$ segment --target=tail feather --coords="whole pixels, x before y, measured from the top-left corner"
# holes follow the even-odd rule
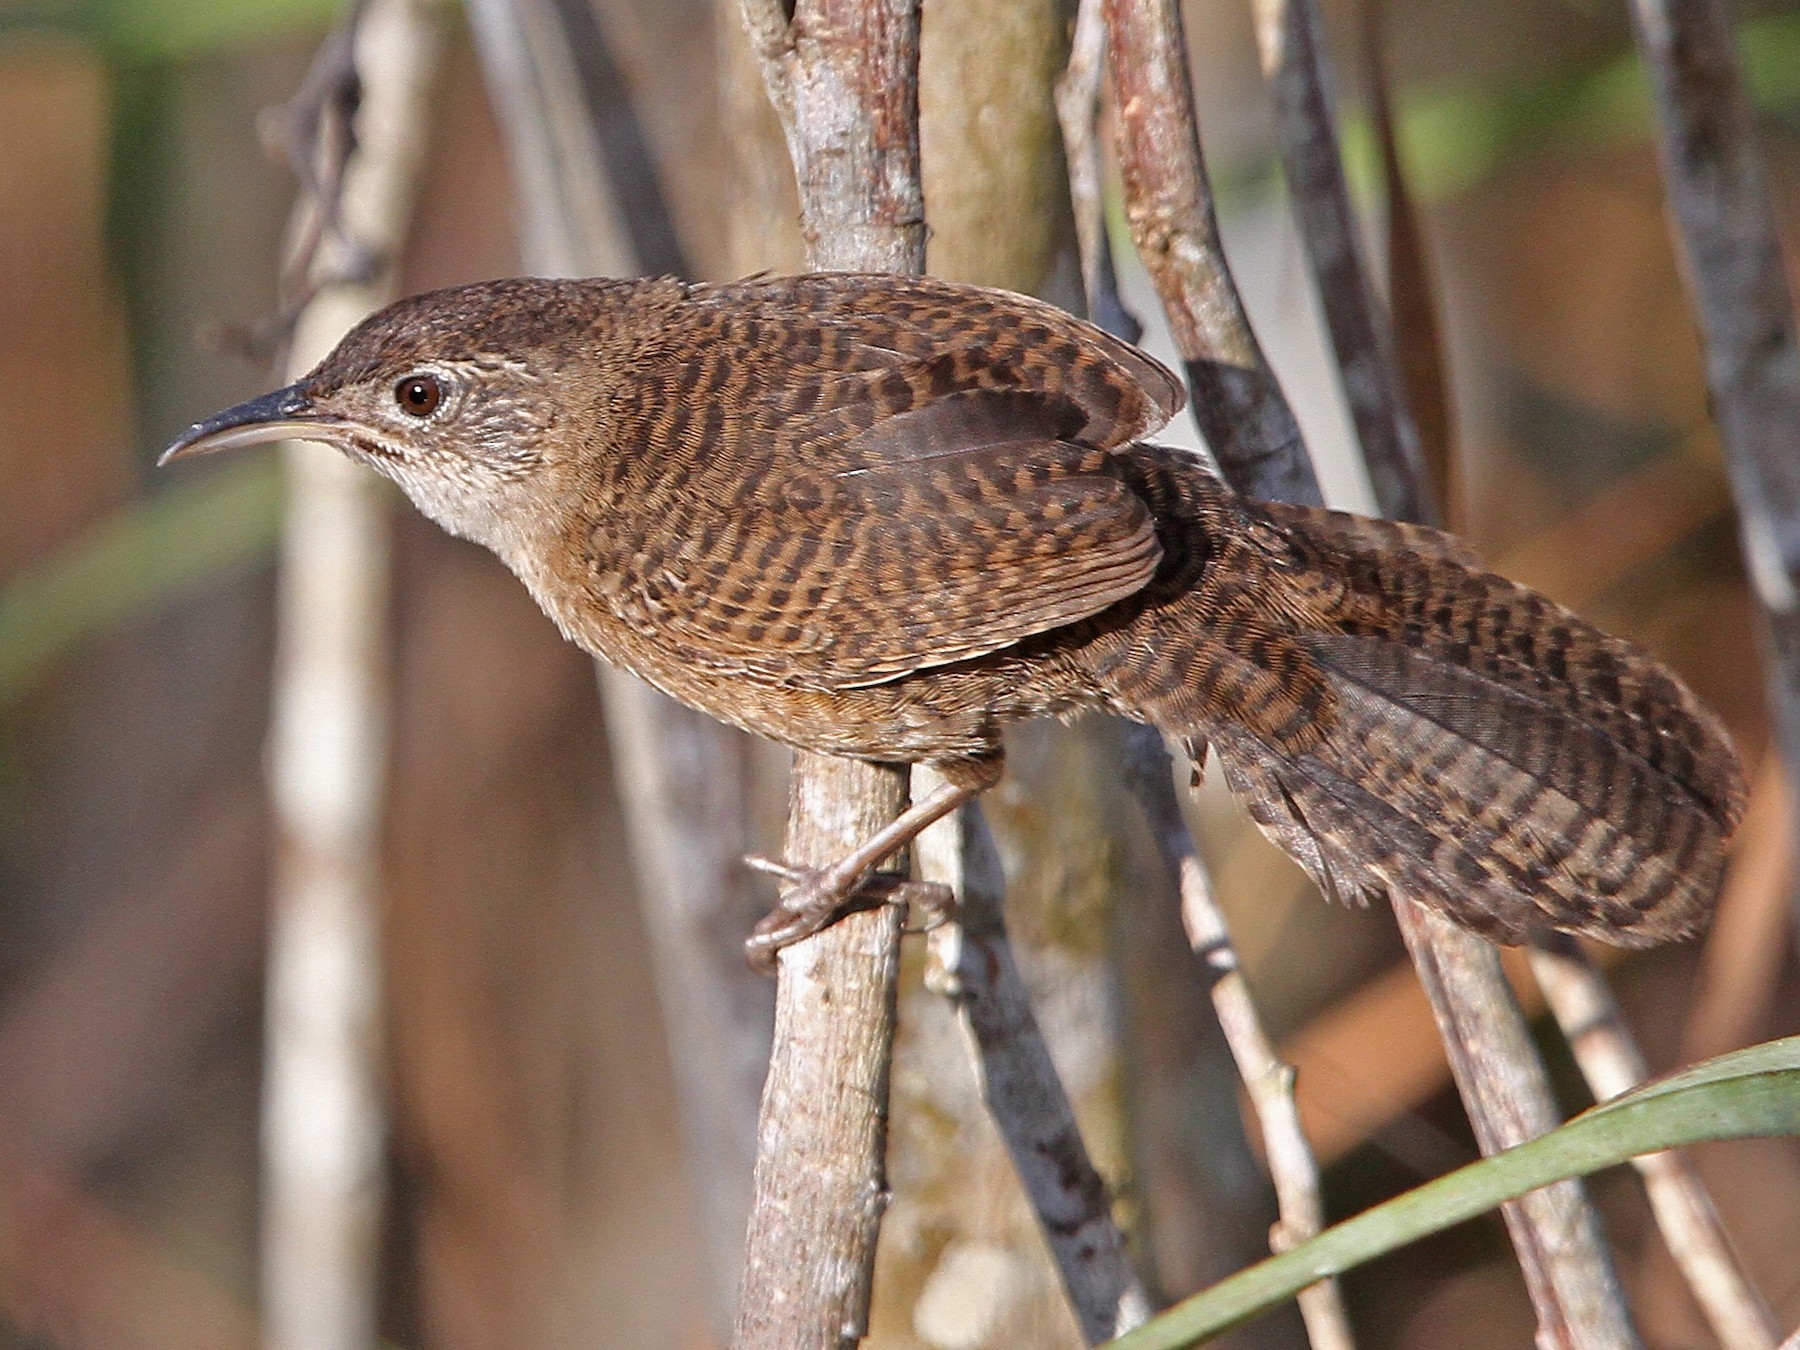
[[[1120,709],[1177,734],[1205,737],[1217,748],[1226,777],[1260,826],[1304,867],[1328,895],[1351,900],[1399,889],[1500,942],[1523,942],[1554,928],[1635,947],[1690,934],[1702,924],[1717,893],[1726,841],[1743,813],[1744,782],[1721,727],[1670,671],[1630,644],[1608,636],[1545,598],[1483,569],[1459,543],[1438,532],[1299,507],[1244,505],[1248,530],[1232,529],[1229,545],[1212,545],[1210,574],[1184,596],[1144,608],[1096,673]],[[1207,623],[1209,586],[1259,606],[1259,621],[1236,626],[1283,652],[1307,681],[1307,734],[1239,715],[1246,683],[1231,672],[1256,659]],[[1205,649],[1179,664],[1201,677],[1177,692],[1128,675],[1147,663],[1123,658],[1120,650],[1165,651],[1184,643]]]
[[[1403,648],[1338,637],[1315,644],[1337,697],[1337,727],[1313,748],[1295,755],[1237,730],[1215,735],[1228,783],[1248,801],[1253,817],[1303,864],[1327,894],[1394,889],[1438,904],[1462,923],[1499,941],[1517,944],[1556,928],[1634,947],[1690,934],[1703,922],[1719,884],[1726,824],[1685,788],[1587,724],[1463,670]]]

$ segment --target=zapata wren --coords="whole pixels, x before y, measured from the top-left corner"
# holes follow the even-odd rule
[[[1238,497],[1192,455],[1143,441],[1183,406],[1182,385],[1151,357],[1046,304],[1016,295],[920,278],[822,274],[704,286],[661,280],[501,280],[408,298],[366,320],[303,380],[190,427],[163,460],[282,438],[322,440],[395,480],[431,519],[499,554],[569,639],[715,717],[795,746],[875,760],[937,764],[949,784],[833,867],[803,874],[751,945],[761,953],[821,925],[919,828],[998,780],[1001,727],[1016,719],[1105,708],[1219,755],[1228,782],[1261,827],[1333,897],[1362,898],[1396,888],[1497,941],[1517,943],[1552,928],[1634,947],[1692,933],[1706,918],[1744,798],[1740,769],[1718,722],[1665,667],[1537,594],[1487,571],[1459,541],[1427,528]]]

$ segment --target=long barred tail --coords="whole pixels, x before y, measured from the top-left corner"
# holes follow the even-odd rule
[[[1306,508],[1236,502],[1229,547],[1213,546],[1208,579],[1187,598],[1145,608],[1096,668],[1116,707],[1177,734],[1202,735],[1217,748],[1227,780],[1265,832],[1300,862],[1327,894],[1350,900],[1396,888],[1499,942],[1519,943],[1552,928],[1634,947],[1689,935],[1702,925],[1717,894],[1726,841],[1743,813],[1742,772],[1719,723],[1668,670],[1631,644],[1608,636],[1543,597],[1482,569],[1455,540],[1434,531]],[[1148,676],[1164,667],[1129,656],[1195,640],[1192,624],[1221,609],[1246,615],[1204,637],[1179,692]],[[1265,716],[1249,682],[1271,652],[1286,671],[1290,709]]]

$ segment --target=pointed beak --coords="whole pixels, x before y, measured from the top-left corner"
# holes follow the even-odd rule
[[[157,461],[159,467],[174,461],[263,443],[292,439],[307,439],[335,443],[342,438],[338,419],[315,413],[311,403],[296,384],[231,407],[188,428],[170,444]]]

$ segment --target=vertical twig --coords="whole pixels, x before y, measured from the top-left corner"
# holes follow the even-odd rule
[[[1634,1158],[1663,1237],[1723,1350],[1772,1350],[1781,1335],[1770,1307],[1740,1269],[1708,1192],[1682,1152],[1666,1151]],[[1640,1085],[1649,1076],[1646,1064],[1603,978],[1573,939],[1531,949],[1532,970],[1597,1102],[1605,1102]]]
[[[1236,486],[1254,485],[1253,495],[1314,505],[1323,503],[1295,419],[1259,346],[1225,262],[1199,139],[1179,8],[1175,0],[1104,0],[1127,221],[1138,252],[1158,289],[1189,379],[1192,411],[1212,452]]]
[[[1258,45],[1276,113],[1282,159],[1305,253],[1314,276],[1351,416],[1376,496],[1385,515],[1434,524],[1437,505],[1428,487],[1417,436],[1395,360],[1390,330],[1367,267],[1338,146],[1321,22],[1316,0],[1254,0]]]
[[[1270,1248],[1278,1254],[1321,1232],[1325,1220],[1316,1159],[1301,1125],[1294,1094],[1294,1069],[1279,1058],[1261,1020],[1174,789],[1169,757],[1152,728],[1133,727],[1125,734],[1126,782],[1144,809],[1158,848],[1178,882],[1183,923],[1191,947],[1213,975],[1209,994],[1256,1116],[1281,1216],[1270,1236]],[[1303,1291],[1298,1298],[1311,1345],[1317,1350],[1347,1350],[1355,1343],[1336,1280],[1326,1280]]]
[[[771,1004],[764,980],[746,967],[740,945],[758,906],[755,882],[741,859],[750,847],[748,814],[749,742],[744,735],[680,705],[621,672],[600,667],[600,687],[671,1047],[707,1260],[713,1323],[723,1335],[734,1315],[747,1217],[757,1105],[771,1034]],[[625,212],[612,189],[613,158],[602,153],[599,103],[621,95],[606,82],[610,69],[598,32],[570,33],[566,7],[549,0],[471,0],[469,11],[478,55],[500,116],[520,204],[522,261],[540,275],[635,275],[646,256],[683,271],[666,211]],[[653,178],[640,172],[638,196],[654,189]]]
[[[929,983],[952,1001],[971,1044],[982,1093],[1036,1213],[1087,1343],[1094,1346],[1142,1323],[1153,1309],[1132,1267],[1125,1238],[1113,1217],[1111,1192],[1091,1162],[1032,1010],[1007,936],[1002,907],[1004,881],[998,855],[981,813],[964,808],[922,833],[916,846],[922,876],[951,885],[958,898],[956,918],[931,932]],[[924,791],[943,781],[926,768],[914,771]]]
[[[386,553],[382,484],[348,461],[307,446],[287,448],[288,512],[282,551],[270,774],[278,849],[272,892],[263,1127],[263,1321],[266,1343],[281,1350],[360,1350],[373,1342],[385,1121],[380,1084],[376,926],[376,859],[384,753]],[[320,175],[338,191],[334,210],[312,201],[303,209],[295,236],[318,240],[305,274],[313,295],[299,316],[288,367],[297,376],[325,354],[354,323],[392,296],[395,259],[405,236],[426,139],[429,89],[437,61],[439,11],[429,0],[372,0],[357,16],[346,77],[361,83],[353,149],[336,174]],[[318,230],[321,211],[340,228]]]
[[[763,1098],[751,1218],[734,1344],[742,1350],[807,1350],[855,1343],[865,1329],[876,1234],[885,1196],[886,1110],[901,918],[891,906],[856,914],[780,953],[774,1051]],[[805,0],[789,22],[778,0],[742,0],[743,17],[787,137],[800,192],[802,232],[813,268],[918,273],[924,266],[925,235],[918,138],[919,0]],[[891,819],[905,801],[905,772],[803,752],[795,760],[786,856],[800,864],[821,864],[841,855]]]
[[[1800,773],[1800,457],[1793,453],[1794,430],[1800,423],[1800,339],[1751,109],[1739,67],[1728,5],[1721,0],[1631,0],[1633,23],[1653,93],[1659,132],[1657,139],[1676,240],[1703,340],[1709,393],[1739,511],[1741,548],[1767,625],[1769,695],[1791,784]],[[1790,793],[1790,831],[1800,838],[1800,792]]]
[[[1053,91],[1068,167],[1070,190],[1089,317],[1102,328],[1135,343],[1142,334],[1142,325],[1120,299],[1114,260],[1106,226],[1102,186],[1103,158],[1099,134],[1100,102],[1106,55],[1106,20],[1102,0],[1080,0],[1067,67]]]
[[[1417,433],[1420,459],[1426,469],[1426,481],[1436,487],[1440,513],[1448,528],[1458,529],[1462,500],[1453,442],[1453,421],[1448,375],[1431,268],[1416,205],[1402,164],[1383,34],[1384,0],[1367,0],[1362,19],[1371,122],[1382,166],[1386,200],[1386,225],[1390,327],[1400,379]]]
[[[1432,1008],[1461,1097],[1482,1153],[1491,1155],[1554,1129],[1562,1120],[1527,1024],[1501,968],[1495,947],[1403,895],[1392,896],[1395,914]],[[1596,1219],[1580,1183],[1564,1182],[1537,1191],[1501,1209],[1538,1318],[1538,1339],[1543,1346],[1611,1350],[1639,1344]]]
[[[855,1345],[866,1332],[877,1232],[887,1199],[885,1164],[888,1095],[902,914],[892,905],[850,915],[780,953],[774,1041],[758,1127],[752,1205],[733,1343],[735,1350],[831,1350]],[[794,766],[785,856],[798,864],[824,865],[891,819],[905,803],[904,773],[823,755],[800,754]]]

